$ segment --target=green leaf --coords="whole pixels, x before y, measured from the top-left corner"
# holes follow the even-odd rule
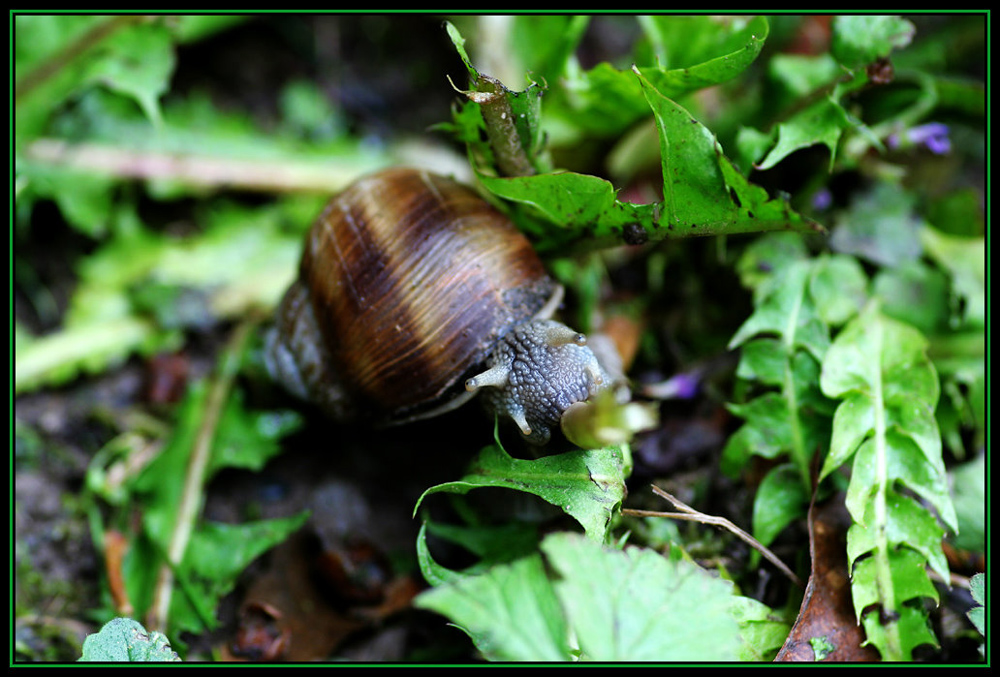
[[[985,454],[979,454],[972,460],[955,467],[950,472],[951,495],[958,521],[959,531],[952,539],[952,544],[958,548],[975,552],[985,552],[986,540],[986,513],[983,508],[987,503],[985,493],[986,484],[985,469]]]
[[[816,55],[781,53],[773,56],[767,63],[769,77],[784,91],[785,100],[774,102],[779,108],[789,105],[794,101],[831,85],[844,76],[844,70],[829,53],[815,54]]]
[[[777,270],[762,278],[755,288],[755,309],[730,340],[729,348],[744,347],[737,373],[740,377],[763,386],[779,388],[779,392],[766,392],[747,403],[728,405],[731,412],[746,419],[746,423],[729,440],[723,452],[722,467],[724,472],[735,474],[746,463],[751,453],[773,459],[787,452],[798,471],[803,490],[811,491],[811,460],[817,449],[826,447],[829,407],[817,387],[818,365],[829,345],[829,330],[818,313],[810,291],[810,282],[823,264],[811,260],[794,258],[785,259]]]
[[[418,534],[416,551],[418,564],[422,574],[427,582],[433,587],[449,582],[461,579],[462,575],[439,564],[435,561],[430,551],[426,538],[428,525],[425,521]]]
[[[887,505],[885,540],[891,548],[907,545],[920,553],[942,579],[947,580],[949,573],[947,561],[940,545],[944,532],[933,515],[909,496],[893,493],[892,500]],[[852,564],[860,557],[878,547],[882,534],[876,534],[873,529],[876,519],[874,513],[874,503],[870,502],[866,507],[866,512],[863,520],[855,523],[848,529],[847,546],[848,562]]]
[[[761,482],[754,499],[753,514],[753,534],[762,545],[767,546],[792,521],[805,515],[809,500],[798,469],[793,464],[781,464],[771,469]]]
[[[645,115],[652,109],[659,137],[665,199],[660,204],[635,204],[617,200],[615,187],[603,178],[569,172],[542,173],[530,176],[494,176],[475,161],[479,183],[496,196],[516,204],[521,213],[516,219],[536,237],[540,251],[563,248],[586,236],[593,247],[624,241],[627,232],[631,241],[640,236],[652,241],[667,238],[791,229],[811,232],[822,228],[792,211],[784,201],[770,199],[765,190],[748,182],[723,153],[711,132],[656,87],[665,83],[661,71],[635,68],[627,81],[614,78],[618,85],[635,88],[641,94]],[[475,128],[482,126],[462,110],[456,118],[459,136],[470,148],[470,155],[488,155]],[[615,101],[615,106],[620,108],[624,91]],[[755,23],[757,29],[767,23]],[[741,54],[754,51],[746,48]]]
[[[730,404],[727,408],[735,415],[746,420],[746,423],[731,436],[723,452],[722,467],[724,472],[735,475],[741,470],[751,454],[770,459],[776,458],[790,449],[792,445],[790,428],[788,424],[789,408],[787,402],[780,393],[768,392],[744,404]]]
[[[915,645],[934,642],[922,610],[908,605],[912,599],[924,596],[938,599],[924,567],[928,562],[945,580],[949,572],[941,548],[943,532],[928,509],[899,492],[898,483],[919,495],[935,508],[940,519],[954,530],[956,526],[955,510],[948,495],[940,439],[934,412],[939,394],[938,376],[926,354],[926,341],[917,330],[883,315],[874,300],[840,332],[827,352],[822,365],[821,387],[825,395],[842,400],[835,415],[830,450],[819,477],[824,477],[854,456],[845,503],[854,521],[848,533],[848,553],[853,566],[852,593],[858,619],[864,623],[869,641],[878,647],[884,660],[908,660]]]
[[[737,376],[742,379],[756,381],[762,385],[773,386],[781,386],[784,380],[786,363],[787,359],[780,340],[775,338],[753,338],[742,345],[740,360],[737,369]]]
[[[827,326],[837,326],[844,323],[859,312],[867,300],[868,280],[860,263],[852,256],[822,255],[815,262],[809,283],[809,294],[815,304],[817,312]]]
[[[728,344],[731,349],[739,346],[751,337],[761,334],[773,334],[779,336],[786,352],[799,348],[807,350],[817,361],[822,359],[829,345],[829,334],[808,293],[808,284],[812,263],[807,261],[793,263],[783,270],[781,275],[775,275],[766,292],[762,292],[753,313],[736,332]]]
[[[927,574],[923,565],[923,557],[914,550],[907,548],[894,548],[888,551],[888,558],[892,573],[892,592],[888,593],[900,600],[907,600],[925,597],[937,602],[939,598],[937,591]],[[863,610],[868,606],[879,603],[885,598],[887,591],[879,589],[880,583],[876,581],[876,557],[861,558],[852,568],[852,596],[856,615],[861,619]]]
[[[424,527],[428,533],[435,537],[462,547],[480,559],[478,563],[462,571],[466,574],[471,573],[491,565],[511,561],[530,554],[537,549],[539,537],[537,524],[526,520],[516,520],[508,523],[493,525],[480,524],[464,525],[456,525],[433,521],[425,522]]]
[[[26,168],[24,162],[19,162],[18,167],[22,178],[27,178],[34,199],[45,198],[53,200],[68,223],[84,234],[94,238],[106,236],[114,225],[116,207],[115,200],[115,189],[117,182],[114,178],[94,172],[89,172],[56,166],[34,165]]]
[[[533,460],[513,459],[499,446],[484,447],[462,480],[437,485],[425,491],[418,500],[414,514],[426,496],[439,492],[464,494],[475,488],[488,487],[506,488],[531,493],[560,508],[579,522],[591,539],[601,542],[605,541],[612,516],[618,511],[625,494],[622,451],[617,448],[579,450]]]
[[[863,618],[862,622],[867,638],[865,644],[871,644],[877,647],[882,656],[892,656],[894,661],[911,661],[913,648],[923,645],[939,646],[923,610],[905,605],[899,612],[898,617],[885,624],[881,623],[878,612],[867,613]]]
[[[238,524],[226,524],[196,521],[185,549],[174,571],[177,583],[169,600],[167,633],[175,642],[182,631],[202,632],[216,625],[214,611],[222,598],[232,590],[240,573],[259,555],[284,539],[303,524],[309,513],[304,512],[289,517]],[[204,425],[209,393],[203,382],[193,384],[179,407],[178,420],[162,451],[130,484],[134,498],[142,507],[142,531],[134,536],[124,566],[126,587],[137,614],[144,614],[150,602],[151,578],[162,565],[164,554],[168,552],[185,491],[192,491],[185,483],[192,451]],[[240,394],[231,394],[216,426],[203,485],[193,490],[201,493],[213,474],[226,467],[259,468],[280,450],[277,440],[298,426],[299,417],[287,414],[245,412]],[[199,493],[195,499],[200,503],[204,497]]]
[[[838,219],[831,233],[830,245],[835,251],[860,257],[880,265],[890,267],[916,260],[922,252],[920,237],[922,221],[913,211],[914,196],[900,184],[882,181],[876,184],[872,190],[853,200],[848,210]]]
[[[710,659],[714,661],[735,660],[739,651],[739,629],[731,609],[733,596],[731,586],[686,560],[673,561],[652,550],[626,546],[624,551],[606,549],[568,533],[557,533],[546,538],[542,545],[547,560],[558,575],[554,585],[570,626],[584,656],[595,661],[686,661]]]
[[[752,598],[740,596],[733,596],[731,611],[740,626],[741,647],[739,659],[745,661],[772,661],[785,642],[790,632],[790,623],[764,604]]]
[[[163,23],[141,23],[126,30],[117,32],[104,43],[94,59],[87,65],[86,78],[135,100],[148,118],[158,127],[161,121],[159,98],[167,91],[169,80],[176,64],[171,35]]]
[[[984,237],[971,237],[948,235],[928,225],[920,230],[919,237],[929,256],[943,269],[948,272],[951,278],[953,292],[961,304],[961,312],[956,313],[956,323],[979,328],[985,326],[986,250]]]
[[[915,33],[915,27],[910,21],[894,16],[858,15],[839,15],[834,17],[832,28],[831,53],[840,63],[849,68],[856,68],[886,57],[894,50],[907,46]]]
[[[783,201],[770,199],[764,190],[748,182],[723,153],[713,134],[685,110],[660,92],[640,74],[640,83],[654,115],[659,134],[664,199],[656,222],[673,234],[700,234],[703,230],[735,233],[790,228],[804,231],[817,229],[815,225],[796,214]]]
[[[166,636],[158,632],[149,632],[139,623],[129,618],[120,617],[107,622],[98,633],[88,635],[83,644],[81,662],[171,662],[180,661],[178,654],[172,650]]]
[[[152,322],[136,317],[122,317],[71,328],[25,342],[15,338],[15,370],[14,387],[17,394],[41,387],[62,384],[82,374],[98,373],[124,363],[130,353],[151,354],[160,350],[176,349],[180,344],[180,337],[174,333],[164,334]]]
[[[697,90],[725,82],[739,75],[757,58],[767,37],[769,28],[766,18],[758,17],[745,21],[718,21],[709,17],[643,17],[639,22],[652,43],[652,54],[637,56],[634,60],[643,76],[665,96],[676,99]],[[568,68],[565,77],[565,111],[556,101],[553,115],[565,119],[566,124],[595,135],[610,136],[619,134],[649,112],[643,101],[644,94],[629,70],[620,70],[605,61],[587,71]],[[691,44],[697,34],[698,46]]]
[[[15,391],[20,393],[43,386],[61,384],[83,373],[97,373],[121,364],[134,353],[148,355],[158,351],[178,349],[182,341],[178,326],[166,320],[179,316],[171,307],[157,308],[153,315],[144,314],[135,292],[161,286],[191,293],[198,302],[191,323],[208,324],[222,318],[238,316],[250,309],[274,308],[293,276],[301,248],[300,235],[284,230],[286,205],[250,209],[221,205],[205,218],[203,234],[181,240],[146,231],[131,207],[122,208],[115,218],[117,234],[80,262],[77,272],[79,278],[64,319],[64,328],[26,343],[19,339],[15,346]],[[185,300],[192,297],[183,293],[177,298]]]
[[[923,445],[923,454],[928,460],[940,456],[940,439],[934,440],[936,425],[925,416],[932,413],[939,397],[938,377],[925,353],[927,342],[917,330],[881,315],[877,303],[870,303],[861,315],[845,327],[827,353],[823,361],[821,387],[825,396],[844,399],[836,413],[844,418],[841,426],[836,419],[830,454],[821,473],[821,478],[841,464],[854,452],[863,437],[877,426],[876,417],[882,417],[883,423],[889,423],[888,416],[893,415],[894,420],[904,417],[928,431],[920,434],[913,434],[914,441]]]
[[[565,621],[555,592],[547,577],[541,556],[537,554],[507,564],[495,566],[484,573],[447,582],[420,594],[413,603],[418,607],[432,610],[447,616],[469,634],[477,648],[489,660],[565,661],[570,658]]]
[[[21,64],[17,84],[17,141],[21,143],[42,133],[52,116],[69,100],[96,86],[103,87],[134,100],[152,122],[160,121],[159,98],[166,90],[175,65],[173,39],[165,22],[140,16],[88,17],[62,15],[58,16],[17,16],[15,26],[16,44],[25,46],[25,62]]]
[[[764,171],[771,168],[796,150],[816,145],[826,145],[830,152],[829,168],[833,169],[838,143],[844,131],[852,127],[854,123],[840,104],[831,98],[825,98],[797,113],[777,126],[777,143],[754,168]]]
[[[543,558],[536,554],[509,564],[498,565],[480,574],[444,583],[418,596],[415,605],[445,614],[465,630],[489,660],[570,660],[576,658],[598,661],[670,661],[733,660],[743,654],[741,633],[767,632],[768,615],[763,609],[737,601],[732,586],[685,560],[672,561],[655,551],[629,546],[624,551],[609,549],[576,534],[555,532],[542,541]]]
[[[578,237],[586,229],[592,229],[592,237],[612,241],[621,241],[621,234],[626,226],[640,224],[653,231],[654,206],[618,202],[613,184],[600,177],[569,172],[557,173],[515,177],[496,177],[478,173],[477,178],[485,188],[498,197],[530,208],[530,214],[544,220],[544,225],[535,227],[549,237],[538,244],[541,251]],[[657,238],[663,238],[667,233],[658,233]]]
[[[174,593],[170,606],[171,634],[175,636],[182,631],[201,630],[206,608],[211,613],[214,621],[214,610],[222,599],[233,590],[240,575],[253,561],[302,527],[309,515],[306,510],[294,516],[234,524],[204,521],[196,527],[177,573],[182,582],[182,589]]]
[[[948,281],[945,275],[934,267],[918,260],[904,263],[896,267],[879,270],[873,281],[873,294],[879,298],[884,312],[891,317],[911,325],[928,335],[944,327],[949,314],[948,301]]]
[[[980,634],[985,637],[985,605],[986,603],[985,590],[986,577],[984,573],[976,573],[970,579],[969,586],[973,599],[977,604],[968,613],[968,617]]]

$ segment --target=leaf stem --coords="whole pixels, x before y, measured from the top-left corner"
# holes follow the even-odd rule
[[[874,518],[873,531],[875,540],[874,557],[876,584],[881,600],[884,618],[889,619],[885,624],[887,646],[884,660],[902,660],[903,656],[893,584],[891,564],[889,560],[888,523],[888,512],[886,502],[886,493],[888,485],[887,449],[884,394],[880,359],[871,376],[874,418],[875,470]],[[876,322],[873,328],[877,349],[874,354],[880,357],[885,349],[882,323]]]
[[[252,321],[240,324],[235,330],[223,352],[217,372],[211,384],[202,421],[192,447],[179,503],[177,516],[165,556],[166,560],[159,569],[146,625],[152,629],[162,630],[166,628],[172,595],[176,569],[182,561],[194,529],[194,525],[201,507],[206,473],[211,456],[212,442],[224,407],[239,367],[242,350],[254,324]]]
[[[249,161],[245,158],[212,156],[193,153],[173,153],[134,149],[99,143],[70,143],[57,139],[44,138],[33,141],[25,150],[25,157],[30,161],[124,178],[177,181],[189,186],[212,188],[226,187],[271,192],[302,192],[311,191],[328,193],[339,192],[364,169],[355,162],[341,166],[327,162],[297,162]]]

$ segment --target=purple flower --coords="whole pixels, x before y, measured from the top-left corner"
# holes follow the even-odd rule
[[[685,373],[679,373],[665,381],[647,385],[642,388],[642,392],[647,396],[662,400],[671,399],[690,399],[697,395],[700,385],[700,374],[698,369]]]
[[[896,133],[891,134],[887,140],[890,148],[898,148],[913,145],[922,145],[935,154],[944,154],[949,152],[951,148],[947,125],[937,122],[931,122],[910,128],[900,134]]]
[[[815,210],[822,211],[830,207],[833,200],[832,194],[829,189],[822,188],[813,195],[812,200],[812,205]]]

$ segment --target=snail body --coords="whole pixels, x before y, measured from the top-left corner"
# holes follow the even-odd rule
[[[313,402],[338,421],[366,420],[376,424],[393,424],[439,414],[459,406],[481,390],[486,407],[513,420],[528,440],[543,445],[565,407],[586,399],[613,380],[586,344],[586,337],[551,319],[563,291],[548,275],[527,239],[504,216],[467,187],[428,172],[401,168],[386,170],[358,180],[328,204],[308,234],[297,278],[283,297],[264,356],[269,372],[293,394]]]

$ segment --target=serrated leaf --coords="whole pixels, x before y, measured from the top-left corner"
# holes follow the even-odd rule
[[[671,561],[655,551],[631,546],[622,551],[603,547],[575,533],[554,533],[542,541],[543,558],[535,554],[512,563],[492,567],[484,573],[448,582],[418,596],[415,605],[447,615],[467,632],[486,657],[492,660],[572,660],[578,652],[581,660],[611,661],[734,660],[741,654],[741,631],[762,630],[769,619],[763,609],[743,604],[732,594],[732,586],[685,560]]]
[[[709,17],[670,17],[643,17],[639,22],[653,44],[653,53],[634,60],[642,74],[665,96],[676,99],[694,91],[730,80],[746,70],[759,54],[768,35],[769,27],[765,17],[757,17],[745,22],[721,22]],[[556,109],[555,115],[566,118],[567,123],[591,133],[609,136],[619,134],[647,112],[641,88],[628,70],[620,70],[605,61],[589,70],[568,69],[564,82],[567,111]],[[700,36],[699,44],[696,48],[690,41],[695,34]],[[684,42],[673,39],[676,34],[684,34]]]
[[[863,610],[869,606],[883,602],[888,597],[893,597],[900,602],[926,596],[935,602],[939,601],[939,596],[925,569],[923,556],[914,550],[905,547],[888,549],[888,561],[891,568],[892,591],[879,589],[880,583],[876,580],[877,574],[876,570],[877,562],[873,556],[859,559],[852,568],[852,595],[856,616],[861,619]]]
[[[841,105],[831,98],[826,98],[797,113],[787,120],[780,123],[777,129],[777,143],[754,168],[764,171],[773,167],[786,157],[795,151],[815,145],[825,145],[830,153],[829,168],[833,170],[838,143],[844,131],[852,127],[853,122]]]
[[[937,375],[925,352],[927,342],[918,331],[881,314],[873,302],[839,334],[822,363],[821,389],[826,396],[843,400],[836,410],[830,451],[820,474],[821,479],[846,461],[860,447],[865,456],[855,459],[854,470],[868,479],[857,479],[857,487],[875,486],[878,481],[901,479],[910,488],[932,501],[945,522],[954,529],[956,517],[946,490],[940,438],[933,413],[939,394]],[[856,521],[862,519],[866,489],[849,490],[849,506]],[[883,468],[883,480],[878,480],[872,474],[876,467]],[[877,436],[871,444],[861,444],[871,433]]]
[[[547,537],[541,546],[547,560],[557,573],[554,585],[571,628],[585,658],[599,661],[632,661],[647,660],[666,661],[735,660],[739,651],[739,628],[732,614],[732,587],[686,560],[672,561],[652,550],[629,546],[623,551],[605,549],[569,533],[558,533]]]
[[[743,344],[741,348],[740,361],[737,368],[737,376],[742,379],[756,381],[763,385],[774,386],[780,386],[783,382],[785,373],[786,359],[781,341],[775,338],[755,338]]]
[[[789,453],[804,488],[811,487],[810,463],[815,451],[826,446],[829,407],[816,386],[819,369],[818,365],[829,344],[828,329],[817,312],[808,285],[816,265],[812,260],[791,258],[777,271],[763,279],[755,289],[755,309],[730,340],[729,348],[744,347],[737,374],[762,386],[778,388],[779,392],[766,392],[747,403],[728,405],[733,414],[746,418],[746,423],[730,438],[723,452],[723,471],[732,474],[744,464],[750,453],[772,458],[784,453]]]
[[[856,521],[862,521],[868,501],[878,494],[880,487],[889,487],[896,482],[900,482],[933,505],[944,523],[955,530],[956,520],[944,478],[944,471],[939,458],[937,462],[928,462],[910,438],[889,432],[881,446],[875,439],[868,439],[860,447],[854,459],[850,483],[847,490],[846,505]]]
[[[737,456],[742,460],[733,468],[737,470],[745,459],[742,455],[734,455],[737,450],[745,447],[754,454],[766,458],[775,458],[790,448],[791,444],[790,428],[787,424],[789,411],[787,401],[779,393],[768,392],[744,404],[729,404],[728,409],[735,415],[743,418],[747,421],[730,439],[723,453],[724,469],[728,458],[732,455],[731,462],[736,462]]]
[[[424,492],[416,504],[415,513],[426,496],[439,492],[464,494],[473,489],[483,487],[500,487],[531,493],[560,508],[579,522],[591,539],[601,542],[605,539],[611,518],[618,509],[625,494],[622,451],[617,448],[574,451],[533,460],[513,459],[500,446],[493,445],[483,449],[463,479],[434,486]]]
[[[44,386],[51,386],[63,384],[83,374],[99,373],[123,363],[134,352],[147,355],[157,351],[177,349],[182,338],[174,332],[164,333],[152,323],[142,318],[122,317],[76,327],[41,337],[34,337],[27,344],[15,343],[14,393],[26,392]]]
[[[918,551],[943,580],[947,580],[950,571],[941,544],[944,532],[933,515],[913,499],[893,491],[887,505],[888,513],[886,521],[885,540],[892,549],[904,545]],[[869,502],[864,519],[851,525],[848,531],[847,548],[849,566],[864,554],[878,547],[879,537],[871,527],[875,523],[874,504]]]
[[[166,636],[158,632],[149,632],[139,623],[129,618],[120,617],[107,622],[98,633],[88,635],[83,644],[81,662],[171,662],[180,661],[178,654],[172,650]]]
[[[813,230],[817,227],[793,212],[787,204],[770,198],[762,188],[750,184],[724,155],[713,134],[680,106],[657,90],[653,84],[640,75],[643,91],[652,110],[659,134],[664,198],[657,223],[674,234],[697,234],[707,226],[733,233],[772,230],[779,224],[801,230]]]
[[[824,358],[821,386],[826,396],[844,399],[835,414],[832,445],[820,476],[825,476],[854,455],[845,503],[855,523],[849,532],[849,553],[855,562],[852,589],[856,613],[865,626],[869,641],[877,646],[884,660],[908,660],[914,646],[933,640],[922,611],[909,606],[910,600],[923,596],[938,598],[924,568],[928,562],[945,577],[948,569],[940,550],[943,532],[925,508],[897,494],[899,482],[932,504],[943,522],[955,529],[956,519],[945,481],[940,436],[933,413],[939,395],[936,371],[926,354],[926,341],[917,330],[883,315],[874,300],[839,333]],[[878,608],[862,615],[863,610],[874,604]]]
[[[248,309],[274,307],[292,278],[301,246],[299,237],[282,231],[283,205],[267,209],[217,208],[207,220],[201,236],[178,240],[149,232],[131,210],[122,208],[116,217],[119,232],[80,262],[77,272],[80,280],[72,295],[62,329],[34,339],[27,345],[15,345],[15,389],[18,393],[44,386],[61,384],[83,374],[97,373],[118,366],[133,354],[149,355],[157,351],[176,350],[184,341],[178,327],[158,324],[154,316],[144,315],[136,302],[136,290],[164,284],[199,295],[205,323],[245,313]]]
[[[768,292],[758,299],[754,312],[739,328],[728,344],[731,349],[737,347],[750,338],[762,334],[778,335],[784,345],[786,353],[795,348],[805,349],[818,361],[822,359],[829,345],[829,333],[818,314],[811,298],[808,294],[808,283],[812,269],[812,261],[797,261],[792,263],[768,283]]]
[[[679,105],[664,96],[636,70],[647,104],[652,110],[659,136],[664,200],[657,204],[634,204],[617,200],[615,186],[599,177],[568,172],[547,173],[530,176],[496,177],[478,170],[477,177],[483,186],[498,197],[516,203],[525,210],[526,227],[539,237],[540,249],[562,248],[586,235],[595,246],[623,240],[626,229],[633,234],[638,227],[651,242],[665,238],[728,234],[791,229],[806,232],[822,230],[820,226],[792,211],[785,201],[770,198],[765,190],[748,182],[723,153],[713,134]]]
[[[197,631],[201,629],[206,611],[214,621],[214,610],[223,597],[233,590],[241,573],[259,556],[284,540],[303,525],[308,517],[308,511],[293,516],[233,524],[204,521],[195,528],[176,575],[183,580],[182,589],[174,592],[169,613],[171,633],[175,635],[182,631]]]

